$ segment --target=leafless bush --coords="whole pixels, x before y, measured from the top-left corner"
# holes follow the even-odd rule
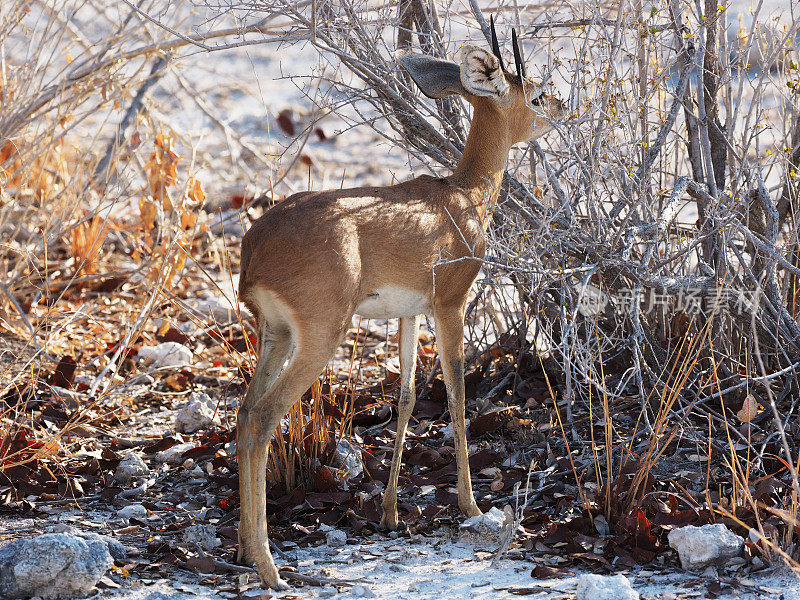
[[[507,192],[494,214],[490,248],[473,307],[483,306],[497,318],[476,321],[473,343],[489,342],[511,330],[526,348],[544,357],[570,431],[573,406],[601,397],[611,426],[610,402],[634,396],[641,403],[641,429],[651,434],[626,506],[633,507],[646,495],[646,471],[693,416],[700,415],[716,430],[724,430],[740,407],[753,407],[728,434],[762,464],[766,446],[779,453],[792,476],[782,509],[797,515],[797,407],[787,399],[797,394],[796,370],[800,364],[797,294],[800,265],[796,208],[800,129],[797,111],[798,22],[787,15],[776,21],[757,7],[751,17],[737,23],[719,3],[674,0],[667,6],[652,6],[636,1],[619,10],[613,5],[575,9],[561,3],[499,3],[498,22],[520,28],[538,74],[563,90],[574,113],[549,140],[547,152],[536,142],[512,154],[506,178]],[[452,168],[461,154],[467,125],[467,108],[461,100],[424,101],[399,71],[392,57],[397,47],[410,47],[442,57],[455,55],[462,40],[485,38],[489,30],[476,1],[467,13],[456,6],[409,0],[397,6],[354,0],[303,5],[275,0],[233,3],[227,7],[247,22],[278,11],[292,22],[286,30],[305,37],[331,68],[324,76],[339,93],[329,98],[330,108],[370,126],[432,170]],[[615,440],[608,436],[602,482],[607,492],[631,454],[620,452],[612,458]],[[772,441],[756,447],[749,434],[757,431]],[[789,526],[785,543],[793,548],[793,526]]]

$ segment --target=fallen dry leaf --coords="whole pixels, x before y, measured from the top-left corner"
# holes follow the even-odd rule
[[[741,409],[737,412],[737,418],[743,423],[749,423],[758,413],[758,402],[752,394],[748,394]]]

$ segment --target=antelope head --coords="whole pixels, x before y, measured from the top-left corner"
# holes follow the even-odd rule
[[[462,46],[459,64],[413,53],[398,53],[397,58],[424,94],[431,98],[437,99],[460,94],[476,108],[489,108],[499,114],[498,124],[506,123],[513,143],[531,141],[553,130],[553,121],[563,119],[568,112],[567,106],[552,94],[547,93],[545,85],[533,81],[527,77],[520,44],[515,31],[512,29],[516,74],[505,69],[492,20],[492,51],[470,45]]]

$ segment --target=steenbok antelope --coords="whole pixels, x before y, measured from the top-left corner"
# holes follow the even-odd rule
[[[468,517],[481,514],[472,494],[464,420],[465,406],[463,332],[467,295],[479,272],[485,249],[484,237],[499,191],[511,145],[537,138],[552,129],[551,119],[560,119],[566,112],[564,105],[526,77],[515,38],[516,75],[505,71],[495,37],[492,52],[473,46],[463,47],[460,65],[407,52],[397,58],[426,96],[438,99],[458,93],[473,105],[474,113],[466,145],[455,172],[449,177],[422,176],[398,185],[299,193],[270,209],[254,223],[242,240],[240,296],[257,321],[259,357],[251,383],[238,413],[237,436],[241,505],[239,560],[254,562],[263,583],[276,589],[286,589],[273,562],[267,536],[265,476],[268,444],[282,417],[319,376],[341,342],[355,313],[370,318],[400,318],[401,385],[397,431],[389,480],[383,500],[383,526],[391,528],[397,526],[397,482],[407,425],[415,402],[414,378],[420,314],[432,314],[454,432],[458,477],[458,505]]]

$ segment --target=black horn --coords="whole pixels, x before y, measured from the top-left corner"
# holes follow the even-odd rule
[[[501,54],[498,40],[496,32],[495,27],[493,16],[490,16],[491,38],[491,42],[492,50],[493,54],[497,57],[500,63],[501,70],[505,70],[505,68]]]
[[[526,72],[524,59],[521,46],[515,30],[512,27],[512,43],[517,74],[521,77],[526,77]]]

